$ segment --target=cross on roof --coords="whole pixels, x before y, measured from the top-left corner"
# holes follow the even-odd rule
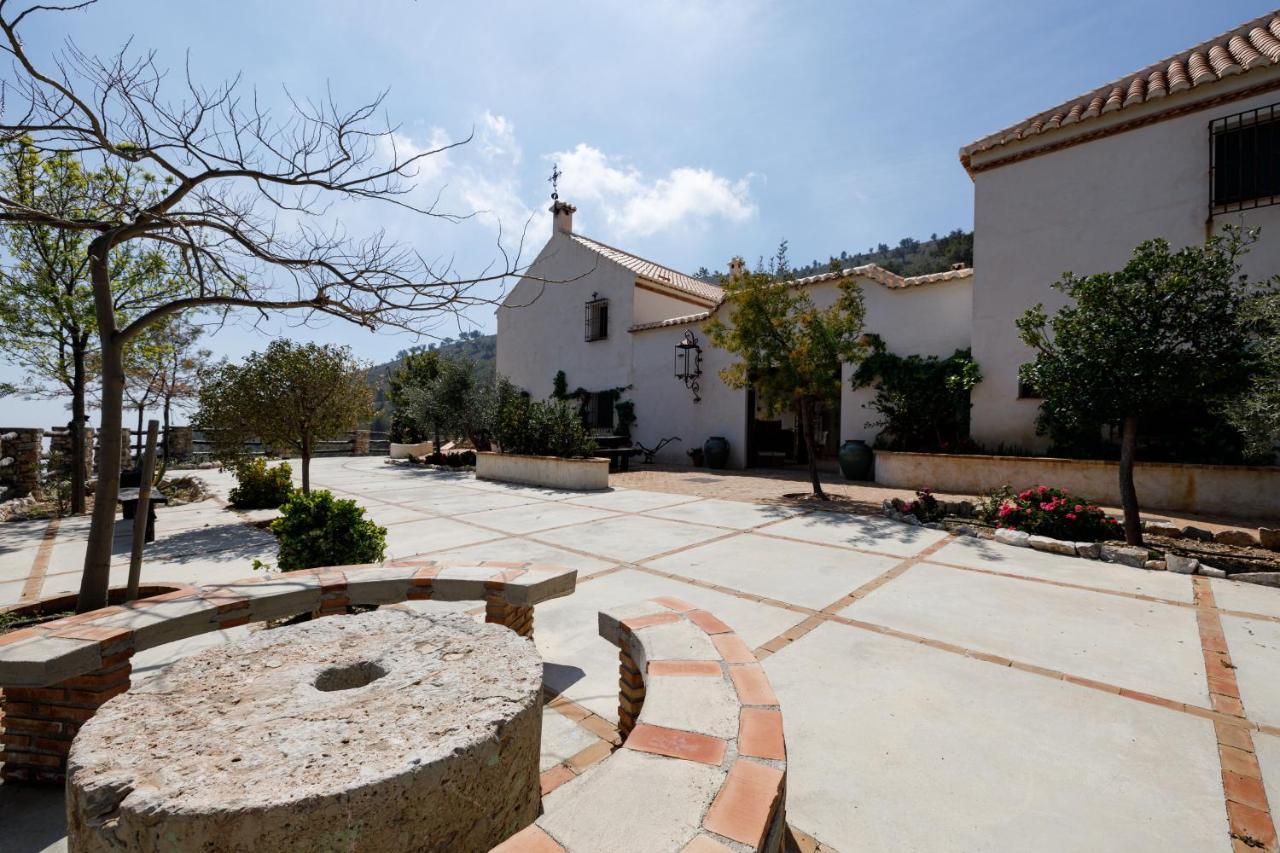
[[[553,190],[551,197],[553,201],[558,200],[558,179],[562,176],[562,172],[558,168],[558,164],[553,164],[553,170],[549,179],[547,180],[552,184]]]

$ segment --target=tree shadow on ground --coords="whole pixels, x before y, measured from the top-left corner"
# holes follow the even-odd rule
[[[276,539],[271,534],[250,528],[238,521],[226,524],[186,530],[161,538],[147,545],[144,551],[144,559],[151,561],[161,560],[181,564],[203,559],[221,562],[243,561],[262,556],[264,549],[274,549]],[[130,554],[131,536],[117,536],[113,544],[113,551],[118,554]]]
[[[61,841],[66,835],[65,795],[62,787],[29,787],[6,783],[0,785],[0,814],[3,818],[3,849],[9,853],[40,853]]]

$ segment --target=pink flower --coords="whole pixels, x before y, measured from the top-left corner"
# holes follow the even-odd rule
[[[1078,513],[1083,511],[1083,506],[1079,504],[1075,504],[1074,511]]]
[[[1037,487],[1037,491],[1039,494],[1043,494],[1049,489],[1045,486],[1041,485]]]
[[[1028,489],[1019,494],[1018,497],[1022,500],[1029,500],[1032,494],[1032,490]]]
[[[1078,519],[1076,513],[1068,512],[1065,517],[1070,520],[1074,521]]]

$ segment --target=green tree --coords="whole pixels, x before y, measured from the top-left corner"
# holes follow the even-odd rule
[[[439,352],[432,350],[419,350],[405,353],[400,362],[388,374],[386,397],[392,406],[391,423],[391,441],[414,443],[424,440],[425,434],[412,414],[409,393],[412,389],[426,387],[439,375]],[[438,432],[433,436],[438,446],[439,438]]]
[[[262,353],[253,353],[241,364],[224,363],[207,372],[199,393],[198,421],[213,437],[219,457],[230,462],[242,454],[245,443],[257,437],[266,446],[291,447],[301,454],[302,492],[310,493],[309,465],[318,441],[350,432],[369,418],[373,397],[366,381],[367,368],[355,360],[349,347],[275,340]]]
[[[1227,404],[1225,412],[1229,421],[1245,438],[1247,452],[1261,456],[1274,456],[1277,437],[1280,437],[1280,292],[1266,290],[1252,298],[1244,314],[1245,323],[1258,344],[1259,367],[1245,392]]]
[[[968,349],[958,350],[946,359],[913,355],[902,357],[889,352],[879,335],[866,335],[872,351],[852,375],[853,388],[874,386],[877,396],[867,405],[881,415],[881,419],[867,425],[884,427],[876,441],[889,449],[912,451],[953,451],[970,440],[970,391],[982,377],[979,368]]]
[[[466,359],[444,357],[439,360],[434,378],[408,392],[411,412],[421,430],[465,437],[477,451],[489,451],[491,447],[497,400],[495,377],[487,370]]]
[[[1196,408],[1221,408],[1244,392],[1261,363],[1257,337],[1250,334],[1244,317],[1259,288],[1241,272],[1240,259],[1257,235],[1230,226],[1201,245],[1173,251],[1163,238],[1141,243],[1122,270],[1080,277],[1067,272],[1054,286],[1073,301],[1050,317],[1039,304],[1016,321],[1022,340],[1036,351],[1035,362],[1021,366],[1021,379],[1036,388],[1043,398],[1037,429],[1043,434],[1052,428],[1079,431],[1098,424],[1116,425],[1121,431],[1119,478],[1127,543],[1142,544],[1139,502],[1133,475],[1138,438],[1151,419],[1179,401]],[[1263,290],[1275,282],[1271,280],[1261,283]]]
[[[840,281],[838,299],[829,308],[817,309],[804,289],[790,284],[784,243],[771,263],[773,273],[754,272],[725,282],[724,311],[728,322],[718,316],[706,327],[712,342],[739,359],[719,373],[724,382],[734,388],[754,387],[765,407],[774,412],[790,407],[798,416],[806,449],[813,494],[825,500],[817,468],[818,405],[838,400],[842,387],[842,364],[860,362],[866,349],[861,336],[866,311],[860,287],[851,279]]]

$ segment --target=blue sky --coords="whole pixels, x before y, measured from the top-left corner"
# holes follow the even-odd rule
[[[1265,2],[1083,1],[1067,5],[1033,0],[945,0],[941,2],[656,2],[454,3],[401,0],[290,2],[104,0],[85,12],[45,16],[26,32],[31,52],[44,56],[68,36],[89,53],[110,54],[129,36],[139,48],[155,48],[160,65],[180,71],[188,48],[194,78],[212,84],[240,72],[268,103],[280,103],[284,86],[298,95],[322,94],[327,84],[349,106],[389,88],[386,110],[408,143],[420,146],[475,134],[474,141],[423,170],[421,192],[437,192],[451,211],[485,211],[462,225],[429,223],[368,204],[348,213],[345,224],[353,233],[383,227],[431,256],[455,256],[459,270],[478,269],[492,257],[498,219],[509,234],[528,223],[531,254],[547,236],[548,172],[555,161],[565,173],[560,195],[578,206],[577,230],[686,271],[724,266],[729,256],[769,254],[784,236],[797,262],[972,225],[972,185],[956,159],[959,146],[1268,11]],[[277,321],[255,330],[232,324],[206,342],[218,355],[241,356],[276,334],[349,343],[365,360],[381,361],[417,341],[405,335],[373,334],[335,323],[308,329]],[[50,425],[67,419],[61,401],[0,400],[4,425]],[[493,330],[491,310],[473,314],[474,329]],[[14,377],[12,368],[0,363],[0,379]],[[442,326],[437,335],[457,335],[457,327]]]

